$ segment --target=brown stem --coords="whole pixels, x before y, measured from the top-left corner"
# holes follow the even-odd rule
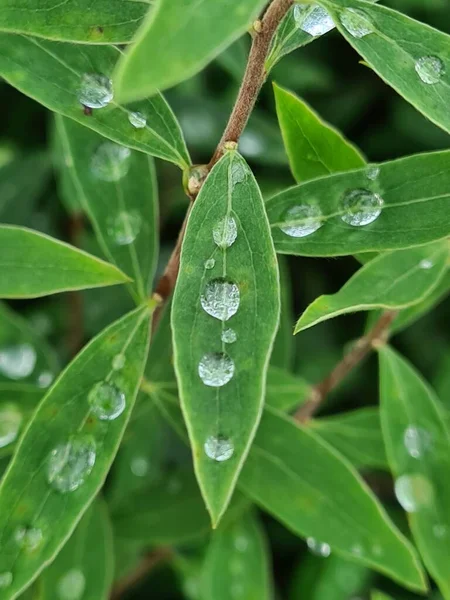
[[[324,380],[314,387],[308,400],[297,411],[293,417],[300,422],[306,422],[313,416],[329,393],[338,386],[341,382],[371,351],[378,344],[386,343],[388,332],[390,326],[397,315],[397,311],[385,311],[370,331],[356,342],[351,349]]]
[[[127,591],[135,586],[141,581],[157,566],[171,557],[171,551],[166,548],[159,548],[146,555],[133,571],[128,575],[116,583],[111,593],[110,600],[119,600],[123,595]]]
[[[83,325],[84,318],[83,299],[80,291],[73,291],[68,294],[68,307],[69,313],[68,317],[67,348],[71,357],[75,356],[82,347],[84,338]],[[69,241],[74,247],[79,247],[84,225],[84,219],[82,214],[75,214],[70,216],[67,225],[67,233]]]

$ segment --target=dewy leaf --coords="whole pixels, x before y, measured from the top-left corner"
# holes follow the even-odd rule
[[[2,6],[0,12],[0,30],[39,36],[50,39],[94,44],[115,43],[125,43],[131,41],[136,30],[149,8],[149,0],[122,1],[118,0],[97,0],[93,4],[92,0],[47,0],[43,4],[42,0],[2,0]]]
[[[279,253],[312,256],[337,256],[365,252],[391,250],[421,245],[448,236],[450,232],[449,206],[450,202],[450,172],[448,168],[450,152],[445,151],[413,156],[350,172],[332,175],[301,184],[272,197],[266,204],[276,249]]]
[[[126,282],[130,279],[114,266],[67,244],[43,234],[24,228],[9,226],[0,226],[0,246],[2,250],[0,258],[0,267],[2,274],[0,281],[0,298],[32,298],[65,291],[112,285]]]
[[[115,80],[120,101],[134,101],[152,95],[157,91],[170,87],[194,75],[216,56],[246,31],[265,4],[265,0],[222,0],[218,3],[207,0],[158,0],[137,34],[133,45],[118,64]]]
[[[163,97],[158,93],[151,98],[125,107],[117,103],[114,96],[115,91],[110,78],[121,51],[113,46],[94,46],[59,43],[14,34],[0,33],[0,75],[13,86],[53,111],[73,119],[118,143],[172,162],[184,169],[189,165],[190,159],[177,120]]]
[[[54,558],[69,537],[103,483],[116,453],[132,409],[147,355],[149,331],[149,308],[141,307],[113,324],[92,341],[72,362],[54,384],[40,405],[24,434],[0,487],[0,528],[1,534],[0,573],[9,574],[2,579],[8,583],[2,590],[2,600],[11,600],[17,597]]]
[[[450,101],[450,36],[389,8],[369,3],[363,0],[319,0],[320,4],[330,12],[336,24],[349,43],[360,53],[374,71],[409,102],[433,122],[450,133],[450,115],[448,108]]]
[[[182,249],[180,272],[174,297],[172,310],[175,362],[182,405],[191,441],[195,468],[201,489],[214,524],[218,522],[227,506],[259,421],[264,397],[266,370],[278,324],[280,305],[277,261],[260,191],[252,173],[242,157],[233,151],[227,153],[211,171],[192,209]]]
[[[42,389],[28,384],[18,383],[6,383],[0,382],[0,458],[10,455],[13,451],[16,443],[31,415],[44,393]]]
[[[110,592],[114,569],[114,558],[112,532],[111,525],[106,505],[100,500],[96,500],[85,514],[72,535],[55,560],[43,573],[39,581],[39,600],[55,600],[55,596],[61,599],[90,598],[97,600],[108,600]]]
[[[395,478],[395,489],[397,498],[402,507],[409,513],[409,522],[416,542],[427,568],[439,587],[445,599],[450,598],[450,576],[447,559],[450,553],[450,517],[448,508],[450,503],[450,482],[447,476],[450,466],[450,436],[443,407],[434,392],[417,371],[403,358],[391,348],[383,347],[379,350],[380,363],[381,423],[389,462]]]
[[[74,188],[83,206],[90,217],[96,232],[97,238],[105,253],[118,267],[133,278],[138,297],[143,300],[147,295],[154,275],[158,251],[158,201],[155,170],[152,158],[144,154],[105,140],[97,133],[84,127],[72,120],[57,115],[56,120],[58,133],[67,148],[70,159],[69,171],[74,183]]]
[[[299,332],[331,318],[347,313],[381,308],[390,310],[404,308],[420,302],[431,293],[438,284],[446,268],[449,253],[447,240],[442,240],[425,246],[381,254],[358,270],[336,294],[319,296],[313,303],[309,305],[296,324],[295,333]]]
[[[271,600],[273,596],[272,587],[269,574],[271,570],[268,548],[263,529],[254,514],[245,513],[242,517],[229,525],[220,527],[218,531],[214,532],[210,543],[206,551],[205,560],[202,571],[202,597],[217,600],[233,600],[238,596],[247,600]]]
[[[297,182],[306,181],[334,173],[356,169],[365,165],[365,160],[357,148],[344,138],[340,132],[324,121],[302,100],[293,94],[274,84],[277,113],[292,172]]]
[[[282,522],[296,534],[310,538],[310,543],[328,544],[330,551],[368,566],[389,576],[410,589],[425,590],[426,584],[420,564],[412,546],[395,527],[388,517],[380,503],[350,464],[308,428],[299,426],[294,421],[270,409],[266,409],[239,481],[240,488],[254,501]]]

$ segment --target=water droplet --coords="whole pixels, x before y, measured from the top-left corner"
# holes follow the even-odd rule
[[[424,83],[432,85],[438,83],[445,73],[445,67],[443,62],[440,58],[433,56],[426,56],[418,59],[415,64],[415,69],[419,77]]]
[[[427,259],[423,259],[425,260],[420,261],[419,266],[421,269],[428,270],[432,268],[433,268],[434,264],[431,260]]]
[[[279,227],[284,233],[292,237],[299,238],[308,236],[318,230],[323,224],[321,217],[322,215],[320,209],[317,205],[297,205],[286,210],[282,218],[283,224]]]
[[[18,546],[22,549],[26,551],[31,552],[35,551],[42,543],[43,539],[43,535],[41,530],[37,528],[19,527],[14,533],[14,539]]]
[[[207,456],[212,459],[218,462],[222,462],[227,460],[231,458],[234,452],[234,447],[231,441],[227,438],[223,436],[209,436],[204,445],[204,449]]]
[[[361,556],[363,553],[363,548],[361,545],[357,544],[351,547],[351,553],[357,556]]]
[[[12,584],[13,580],[13,576],[11,572],[3,572],[1,573],[0,574],[0,589],[4,589],[8,587]]]
[[[244,164],[240,161],[234,161],[231,166],[231,180],[233,186],[244,182],[247,174]]]
[[[37,357],[34,349],[30,344],[25,343],[7,347],[0,350],[0,372],[8,378],[16,380],[28,377],[33,371],[35,367]]]
[[[240,598],[244,596],[245,590],[245,588],[243,584],[239,582],[233,582],[231,586],[231,593],[232,597],[236,598]]]
[[[138,477],[142,477],[146,476],[149,470],[149,463],[146,457],[141,456],[137,456],[132,459],[130,467],[133,474]]]
[[[23,416],[19,408],[14,404],[8,404],[10,403],[0,406],[0,449],[10,444],[16,440],[23,420]]]
[[[374,544],[372,547],[372,551],[373,555],[378,557],[383,555],[383,549],[381,545],[379,544]]]
[[[121,354],[117,354],[113,359],[112,364],[112,368],[117,371],[121,370],[124,366],[126,361],[125,356],[126,355]]]
[[[47,388],[50,386],[54,379],[54,375],[49,371],[44,371],[38,375],[37,383],[38,387],[43,388]]]
[[[117,245],[128,245],[133,243],[136,239],[140,232],[142,221],[141,217],[137,211],[122,211],[117,216],[109,218],[107,230],[108,234],[114,241]]]
[[[308,6],[296,4],[294,8],[294,18],[298,27],[304,31],[314,37],[322,35],[335,28],[333,20],[326,10],[319,6]]]
[[[409,426],[405,431],[403,436],[404,444],[410,456],[417,459],[421,457],[426,450],[430,447],[431,441],[431,435],[424,429],[412,426]]]
[[[88,395],[88,401],[91,406],[94,413],[99,419],[111,421],[115,419],[121,415],[125,409],[126,406],[125,395],[117,386],[105,381],[103,382],[99,382],[93,386]]]
[[[237,227],[235,219],[232,217],[228,216],[223,218],[217,223],[213,229],[213,238],[215,243],[221,248],[227,248],[231,246],[235,241],[237,237]]]
[[[204,264],[205,269],[210,270],[214,268],[215,264],[215,259],[211,259],[213,258],[206,260]]]
[[[435,537],[439,539],[442,539],[446,537],[448,533],[448,527],[442,524],[438,524],[433,526],[432,530]]]
[[[398,501],[405,511],[412,513],[417,512],[421,507],[429,505],[433,501],[434,493],[433,487],[429,480],[422,475],[418,474],[412,474],[410,475],[404,475],[398,478],[395,482],[395,493]]]
[[[126,176],[129,170],[131,153],[130,149],[112,142],[105,142],[99,146],[91,158],[90,167],[91,172],[96,178],[106,182],[116,182]]]
[[[60,600],[81,600],[85,590],[86,584],[86,580],[82,571],[78,569],[71,569],[64,574],[59,580],[57,586],[57,592]]]
[[[235,556],[232,556],[231,560],[229,562],[230,573],[234,576],[238,576],[245,572],[245,567],[242,561],[239,557]]]
[[[234,544],[237,551],[242,553],[246,552],[249,546],[249,542],[248,538],[242,535],[240,535],[236,537]]]
[[[211,281],[206,284],[205,290],[201,297],[201,307],[211,316],[222,321],[227,321],[237,312],[240,304],[240,294],[238,286],[234,283],[223,278],[219,278]]]
[[[340,218],[346,223],[353,226],[362,226],[367,225],[373,222],[380,216],[384,202],[382,198],[377,194],[365,189],[355,189],[345,193],[341,203],[341,209],[343,213]]]
[[[364,12],[357,9],[347,8],[342,13],[340,16],[341,23],[352,36],[360,39],[374,32],[374,28],[372,23],[368,17]]]
[[[374,181],[379,177],[380,172],[380,168],[376,165],[369,165],[366,170],[366,175],[369,180]]]
[[[82,78],[80,89],[78,91],[78,101],[84,106],[91,108],[102,108],[108,105],[112,100],[114,95],[113,92],[112,81],[106,76],[98,74],[84,74]]]
[[[222,342],[229,344],[235,343],[237,339],[237,335],[236,333],[233,329],[229,328],[222,332],[221,337]]]
[[[309,549],[310,549],[311,553],[325,558],[330,556],[331,552],[331,549],[328,543],[320,542],[310,536],[306,541]]]
[[[47,470],[47,477],[48,481],[53,488],[62,493],[71,492],[79,488],[84,482],[86,478],[91,472],[95,463],[96,457],[96,450],[95,441],[90,436],[73,436],[67,443],[58,445],[49,455]]]
[[[232,379],[235,369],[234,361],[225,353],[210,353],[203,356],[199,363],[198,370],[199,375],[205,385],[211,387],[221,387],[227,384]]]
[[[145,115],[140,112],[130,112],[128,116],[129,121],[133,127],[137,129],[141,129],[145,128],[147,123],[147,119]]]

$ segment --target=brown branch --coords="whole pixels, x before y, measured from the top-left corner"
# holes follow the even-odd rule
[[[341,382],[371,351],[374,347],[387,341],[390,326],[397,315],[397,311],[385,311],[370,331],[356,342],[351,349],[324,380],[314,387],[308,400],[297,411],[293,417],[300,422],[306,422],[314,415],[328,394],[338,386]]]
[[[136,569],[115,584],[110,597],[110,600],[119,600],[125,592],[134,587],[141,581],[146,578],[149,573],[157,566],[166,560],[170,558],[172,554],[169,548],[159,548],[146,555],[141,562],[137,565]]]
[[[68,317],[67,346],[70,357],[75,356],[82,347],[84,339],[83,325],[84,315],[83,299],[82,294],[78,291],[69,292],[67,299],[69,312]],[[83,231],[84,223],[84,218],[82,214],[74,214],[69,217],[67,224],[67,234],[69,242],[76,247],[80,247],[80,239]]]

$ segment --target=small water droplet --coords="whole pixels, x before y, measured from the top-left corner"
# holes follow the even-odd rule
[[[431,260],[428,259],[424,259],[420,261],[419,266],[421,269],[428,270],[432,268],[433,268],[434,264]]]
[[[335,27],[333,20],[327,11],[323,8],[319,6],[309,6],[296,4],[294,8],[294,18],[297,25],[300,29],[314,37],[323,35]]]
[[[99,419],[111,421],[115,419],[121,415],[125,409],[126,403],[125,394],[116,386],[108,382],[105,381],[96,383],[88,394],[88,401],[91,406],[93,412]]]
[[[234,452],[234,447],[231,441],[227,438],[223,436],[209,436],[204,445],[204,449],[207,456],[212,459],[218,462],[223,462],[231,458]]]
[[[147,119],[146,117],[143,113],[139,112],[130,112],[128,116],[129,121],[132,126],[137,129],[141,129],[145,128],[147,123]]]
[[[415,69],[422,82],[430,85],[437,84],[445,73],[445,67],[443,62],[440,58],[433,56],[426,56],[418,59],[415,64]]]
[[[363,553],[363,548],[361,545],[357,544],[351,547],[351,553],[357,556],[361,556]]]
[[[373,555],[379,557],[383,555],[383,549],[381,545],[379,544],[374,544],[372,547],[372,551]]]
[[[214,268],[215,264],[215,259],[211,258],[212,259],[207,259],[204,264],[205,269],[210,270]]]
[[[435,537],[439,539],[442,539],[446,537],[448,533],[448,527],[445,525],[441,524],[437,524],[433,526],[432,530]]]
[[[108,223],[107,232],[117,245],[128,245],[133,243],[139,234],[141,229],[142,221],[141,217],[137,211],[122,211],[117,216],[108,218]]]
[[[299,238],[308,236],[315,232],[323,225],[321,209],[316,205],[297,205],[286,210],[282,217],[283,224],[279,228],[286,234],[292,237]]]
[[[348,191],[344,195],[341,204],[341,209],[343,213],[340,218],[346,223],[353,226],[362,226],[367,225],[373,222],[380,216],[384,202],[382,198],[377,194],[365,189],[356,189]]]
[[[434,491],[431,483],[427,478],[420,474],[412,474],[399,477],[395,482],[395,493],[398,501],[405,511],[412,513],[417,512],[421,507],[429,505],[433,501]]]
[[[107,182],[116,182],[126,176],[129,170],[131,153],[130,149],[112,142],[105,142],[99,146],[91,158],[90,167],[91,173],[99,180]]]
[[[245,181],[247,173],[244,164],[240,161],[233,161],[231,168],[231,177],[232,185],[234,186],[241,183]]]
[[[221,335],[221,339],[223,343],[230,344],[235,343],[237,339],[237,335],[236,333],[233,329],[229,328],[223,331]]]
[[[73,436],[67,443],[58,445],[49,455],[47,470],[47,477],[48,481],[53,488],[62,493],[71,492],[79,488],[84,482],[86,478],[91,472],[94,466],[96,458],[96,447],[95,442],[91,436]]]
[[[54,379],[54,375],[49,371],[44,371],[38,375],[37,383],[38,387],[43,388],[47,388],[50,386]]]
[[[22,549],[29,552],[33,552],[42,544],[43,540],[43,535],[41,530],[37,528],[20,527],[15,530],[14,535],[14,539],[18,546]]]
[[[380,172],[380,168],[376,165],[369,165],[366,170],[366,175],[369,180],[374,181],[379,177]]]
[[[149,462],[146,457],[141,456],[137,456],[132,459],[130,467],[133,474],[139,477],[144,477],[148,474],[149,468]]]
[[[229,563],[229,565],[230,573],[234,576],[238,576],[244,573],[245,571],[245,567],[241,558],[233,555]]]
[[[211,316],[222,321],[227,321],[237,312],[240,304],[240,294],[238,286],[234,283],[222,278],[211,280],[206,284],[204,293],[201,296],[201,307]]]
[[[248,538],[242,535],[240,535],[236,537],[234,544],[237,551],[242,553],[246,552],[249,546],[249,542]]]
[[[10,403],[0,406],[0,449],[12,443],[17,439],[21,425],[23,420],[23,416],[19,408],[14,404],[8,404]]]
[[[8,587],[12,584],[13,580],[13,576],[11,572],[3,572],[1,573],[0,574],[0,589],[4,589]]]
[[[100,74],[84,74],[82,78],[81,85],[78,91],[78,101],[84,106],[91,108],[102,108],[108,105],[112,100],[114,95],[113,91],[112,82],[108,77]]]
[[[125,365],[126,359],[124,354],[118,354],[113,358],[112,365],[113,370],[119,371],[119,370],[123,369],[124,365]]]
[[[59,580],[57,586],[57,592],[59,600],[81,600],[85,590],[86,584],[86,580],[82,571],[78,569],[71,569],[64,574]]]
[[[231,246],[235,241],[237,237],[237,227],[235,219],[232,217],[228,216],[223,218],[214,226],[213,231],[213,237],[215,244],[221,248],[227,248]]]
[[[199,363],[198,372],[201,379],[206,386],[213,387],[221,387],[227,384],[232,379],[235,369],[234,361],[225,353],[210,353],[203,356]]]
[[[374,27],[368,16],[362,11],[357,9],[345,8],[340,16],[341,23],[352,36],[360,39],[374,32]]]
[[[308,549],[310,549],[311,553],[325,558],[330,556],[331,552],[330,545],[326,543],[318,541],[310,536],[307,540]]]
[[[405,431],[403,436],[404,444],[410,456],[417,459],[421,457],[429,448],[431,444],[431,436],[427,431],[421,428],[413,426],[409,426]]]
[[[16,380],[25,378],[31,375],[35,367],[37,358],[34,348],[30,344],[25,343],[7,347],[0,349],[0,372],[8,378]]]

